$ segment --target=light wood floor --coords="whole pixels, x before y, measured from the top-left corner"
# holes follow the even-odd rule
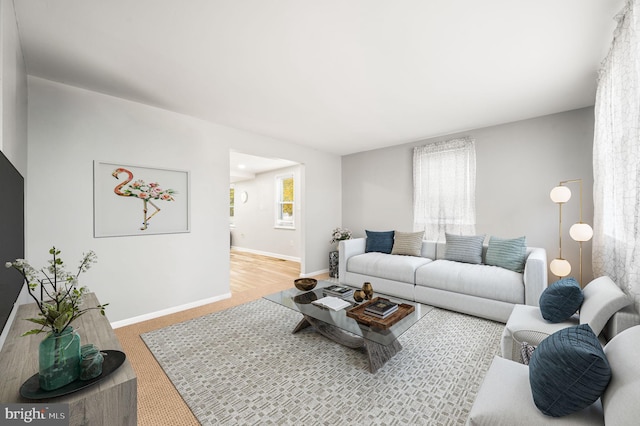
[[[175,426],[199,424],[170,381],[142,340],[140,334],[204,315],[222,310],[261,298],[265,295],[293,287],[293,280],[299,276],[299,263],[288,261],[232,250],[230,282],[232,295],[230,299],[147,321],[116,329],[115,332],[124,350],[136,373],[138,382],[138,426],[153,426],[170,425]],[[315,278],[328,279],[328,273]]]

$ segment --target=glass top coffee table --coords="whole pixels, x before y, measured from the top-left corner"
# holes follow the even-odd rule
[[[326,296],[323,292],[323,288],[336,284],[328,281],[319,281],[317,287],[307,292],[293,288],[266,296],[266,299],[301,313],[303,317],[292,332],[295,333],[309,326],[313,326],[317,332],[345,346],[352,348],[363,348],[368,356],[370,372],[374,373],[403,348],[397,339],[411,327],[426,315],[433,307],[402,299],[374,293],[374,297],[383,297],[397,303],[412,305],[415,309],[399,321],[388,328],[384,329],[363,324],[346,315],[347,310],[355,308],[360,305],[351,298],[344,299],[352,303],[352,307],[335,311],[311,303]]]

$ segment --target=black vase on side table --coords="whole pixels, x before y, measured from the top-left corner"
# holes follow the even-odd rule
[[[333,278],[338,278],[339,276],[339,252],[337,251],[331,251],[329,254],[329,276]]]

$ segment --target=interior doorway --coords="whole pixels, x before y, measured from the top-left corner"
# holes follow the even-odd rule
[[[229,155],[230,167],[230,192],[229,205],[231,291],[244,291],[255,285],[256,276],[263,282],[266,277],[270,280],[284,280],[289,284],[291,275],[299,276],[302,269],[304,240],[303,232],[304,165],[285,159],[261,157],[231,150]],[[292,194],[287,192],[285,199],[293,198],[292,206],[278,204],[278,184],[283,182],[283,177],[293,183]]]

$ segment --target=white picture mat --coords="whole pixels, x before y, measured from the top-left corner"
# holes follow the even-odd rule
[[[189,215],[189,182],[190,176],[188,171],[164,169],[118,163],[94,161],[94,237],[103,237],[181,233],[190,231]],[[143,200],[132,196],[119,196],[114,191],[115,187],[126,181],[129,176],[125,173],[120,173],[117,179],[113,177],[113,172],[120,167],[129,170],[133,175],[133,182],[140,179],[147,183],[156,182],[165,190],[171,189],[175,191],[173,195],[174,201],[150,200],[147,207],[149,216],[156,211],[151,202],[161,209],[150,219],[146,230],[141,230],[144,220]]]

